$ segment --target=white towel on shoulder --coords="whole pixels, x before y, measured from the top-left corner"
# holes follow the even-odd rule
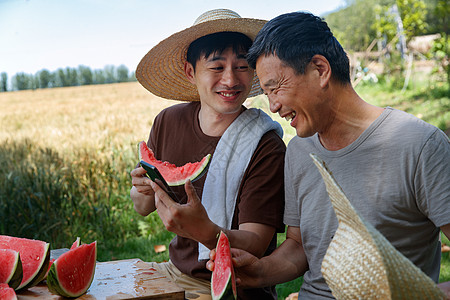
[[[283,132],[281,125],[277,122],[273,121],[266,113],[259,109],[254,108],[250,108],[241,113],[227,129],[219,141],[212,158],[208,171],[203,190],[202,199],[202,203],[206,210],[210,219],[216,224],[222,228],[231,229],[231,225],[233,217],[238,192],[242,178],[253,154],[262,136],[268,131],[273,130],[282,138]],[[199,242],[199,252],[198,261],[208,259],[210,250]]]

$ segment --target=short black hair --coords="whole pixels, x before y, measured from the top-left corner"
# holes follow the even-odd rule
[[[216,53],[221,54],[226,48],[232,47],[234,53],[238,54],[239,52],[243,52],[247,53],[252,43],[252,41],[249,37],[244,34],[237,32],[219,32],[211,34],[199,38],[191,43],[187,51],[187,61],[192,64],[195,71],[196,62],[203,56],[205,58],[209,57],[212,53]]]
[[[345,84],[350,82],[349,60],[344,50],[332,33],[326,22],[322,19],[310,13],[302,12],[294,12],[278,16],[266,23],[256,37],[254,42],[247,55],[247,59],[251,67],[255,69],[257,59],[262,55],[275,55],[282,61],[295,70],[297,74],[304,74],[307,66],[314,55],[318,54],[322,55],[329,61],[332,72],[332,77],[338,81]]]

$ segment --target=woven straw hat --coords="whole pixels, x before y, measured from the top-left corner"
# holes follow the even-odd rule
[[[162,41],[148,52],[142,59],[138,65],[136,72],[136,77],[143,86],[152,93],[157,96],[168,99],[187,101],[199,101],[199,96],[196,87],[191,83],[187,79],[184,72],[184,63],[186,59],[187,50],[190,44],[197,39],[206,35],[219,32],[239,32],[245,34],[253,41],[260,30],[267,21],[256,19],[242,18],[236,12],[226,9],[216,9],[204,13],[198,17],[192,26],[174,34]],[[261,93],[256,75],[255,74],[249,97],[255,96]]]
[[[323,260],[321,270],[326,282],[330,288],[334,297],[338,299],[445,299],[444,294],[431,279],[409,260],[393,247],[387,239],[370,224],[364,221],[356,212],[340,187],[335,181],[322,160],[314,154],[310,154],[323,177],[332,204],[338,219],[339,224],[336,232]]]

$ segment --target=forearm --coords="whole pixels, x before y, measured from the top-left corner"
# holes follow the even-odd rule
[[[246,223],[240,225],[239,229],[231,230],[226,230],[211,222],[209,225],[202,226],[202,233],[203,239],[198,241],[210,249],[214,249],[216,247],[218,236],[221,231],[225,232],[229,240],[231,247],[244,250],[258,257],[262,257],[266,251],[275,232],[274,228],[270,226],[256,223]]]
[[[152,212],[156,210],[155,204],[155,200],[154,196],[148,195],[143,194],[138,192],[135,186],[133,186],[130,191],[130,196],[134,204],[134,208],[136,212],[143,216],[146,216]]]
[[[308,266],[305,254],[303,249],[295,240],[287,238],[270,256],[263,257],[260,261],[261,265],[260,282],[259,286],[267,286],[287,282],[295,279],[304,274],[308,270]]]
[[[230,245],[235,248],[239,248],[248,252],[254,255],[259,258],[263,256],[267,249],[275,233],[275,228],[271,226],[261,224],[253,223],[246,223],[240,225],[239,230],[232,230],[226,231],[230,241]]]

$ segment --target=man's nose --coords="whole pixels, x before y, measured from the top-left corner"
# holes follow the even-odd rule
[[[281,106],[281,104],[274,100],[272,96],[268,96],[269,102],[269,107],[271,112],[274,113],[278,112],[280,110]]]
[[[236,71],[231,68],[226,68],[223,73],[221,83],[229,87],[233,87],[239,84],[239,80],[235,73],[235,72]]]

